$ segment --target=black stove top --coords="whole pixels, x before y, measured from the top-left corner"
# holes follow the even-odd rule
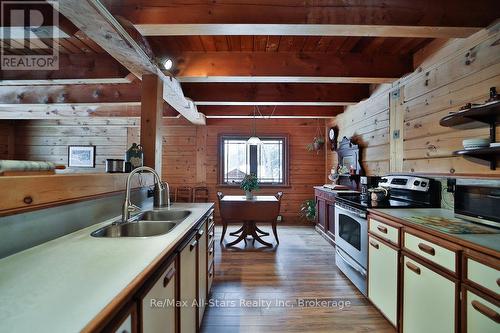
[[[344,195],[340,196],[337,196],[336,201],[344,204],[362,210],[366,210],[369,208],[422,208],[429,207],[429,205],[424,204],[411,201],[402,200],[398,199],[391,199],[380,201],[362,200],[360,195]]]

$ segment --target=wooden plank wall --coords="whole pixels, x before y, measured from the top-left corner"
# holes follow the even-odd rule
[[[218,135],[223,134],[251,134],[252,128],[252,120],[238,119],[208,119],[207,126],[194,126],[182,120],[168,120],[166,126],[163,127],[163,179],[167,180],[172,187],[185,186],[206,185],[209,189],[210,201],[216,202],[216,192],[221,191],[227,194],[243,194],[241,189],[218,186]],[[317,125],[317,120],[285,119],[257,120],[257,134],[289,134],[290,164],[290,188],[260,189],[257,194],[274,194],[278,191],[283,191],[284,195],[281,210],[285,222],[292,223],[297,221],[299,207],[303,201],[314,197],[313,186],[323,184],[325,175],[324,169],[325,163],[325,154],[306,151],[306,146],[315,136]],[[320,120],[320,127],[324,128],[324,121]]]
[[[12,159],[14,152],[14,126],[12,121],[8,120],[1,120],[0,123],[0,159]]]
[[[73,168],[65,170],[65,172],[105,172],[105,162],[106,158],[123,159],[126,151],[129,146],[131,128],[137,128],[140,122],[139,118],[124,118],[115,117],[111,118],[95,117],[93,118],[73,118],[42,120],[25,120],[15,121],[15,128],[16,134],[14,159],[51,161],[57,163],[67,165],[68,153],[68,145],[96,145],[96,168]]]
[[[362,152],[361,159],[364,170],[368,175],[383,174],[389,172],[389,93],[390,85],[383,85],[375,90],[370,98],[355,105],[350,107],[342,114],[327,122],[327,129],[332,126],[336,125],[339,129],[339,141],[345,136],[349,138],[353,138],[362,148]],[[328,150],[326,160],[326,171],[337,165],[336,154]]]
[[[416,62],[421,65],[416,70],[388,87],[380,87],[369,99],[347,109],[345,113],[328,123],[327,127],[334,124],[340,127],[340,138],[344,135],[353,136],[360,141],[364,148],[363,163],[368,175],[382,174],[397,169],[389,163],[390,140],[389,129],[389,93],[400,88],[403,97],[402,110],[404,116],[402,132],[404,141],[402,147],[402,171],[408,173],[465,176],[500,176],[500,170],[491,171],[486,162],[478,163],[459,157],[452,156],[453,151],[462,149],[462,139],[476,137],[488,137],[488,127],[472,129],[456,129],[439,126],[439,120],[450,112],[455,111],[468,102],[477,103],[484,102],[488,97],[490,87],[496,87],[500,91],[500,24],[489,28],[485,29],[468,38],[451,41],[447,43],[437,42],[429,46],[416,56]],[[328,169],[336,163],[334,155],[328,152],[325,165]],[[500,134],[500,129],[497,129],[497,139]]]
[[[28,120],[15,122],[16,138],[16,159],[47,160],[67,165],[67,145],[72,144],[86,145],[92,144],[97,146],[97,169],[68,169],[67,172],[103,172],[105,158],[123,158],[127,148],[133,142],[139,142],[140,131],[138,118],[96,118],[78,118],[54,120]],[[210,201],[216,201],[216,193],[219,189],[228,194],[241,194],[242,190],[218,186],[218,162],[217,158],[218,148],[217,142],[219,134],[250,134],[252,130],[252,121],[247,119],[209,119],[207,126],[195,126],[181,119],[163,119],[162,130],[163,147],[162,176],[174,189],[178,186],[190,186],[201,185],[209,187]],[[290,156],[290,187],[259,190],[258,194],[274,194],[281,189],[285,193],[282,204],[282,213],[286,222],[296,222],[300,205],[304,200],[314,198],[312,186],[324,184],[325,153],[307,152],[306,146],[316,135],[318,120],[284,119],[257,120],[257,134],[289,134]],[[319,128],[324,128],[325,122],[321,119]]]

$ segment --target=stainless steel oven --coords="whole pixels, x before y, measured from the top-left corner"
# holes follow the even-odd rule
[[[367,255],[368,247],[367,249],[368,239],[367,233],[368,225],[366,215],[366,211],[338,202],[335,205],[335,222],[336,264],[339,268],[354,284],[365,296],[366,294]]]

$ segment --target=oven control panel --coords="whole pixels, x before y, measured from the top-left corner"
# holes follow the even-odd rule
[[[389,188],[405,189],[410,190],[425,192],[429,191],[430,185],[430,179],[419,177],[414,176],[394,175],[388,175],[381,178],[379,182],[379,186]]]

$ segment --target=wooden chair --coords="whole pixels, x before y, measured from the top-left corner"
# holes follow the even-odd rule
[[[281,222],[281,217],[279,214],[278,217],[273,221],[272,222],[272,228],[274,236],[276,240],[277,244],[279,244],[279,241],[277,233],[277,223],[279,219]],[[278,215],[280,210],[281,204],[281,200],[283,196],[283,192],[279,192],[276,194],[276,198],[277,198],[279,203],[278,206]]]
[[[192,188],[187,186],[183,186],[181,187],[177,187],[175,193],[175,202],[192,202]]]
[[[223,192],[217,192],[217,196],[221,221],[223,228],[221,237],[220,242],[222,245],[227,229],[229,223],[242,223],[242,221],[234,218],[234,216],[238,216],[237,212],[234,211],[234,207],[230,205],[225,204],[221,201],[224,196]],[[231,232],[230,235],[236,236],[243,230],[244,226],[242,226],[239,230],[235,232]]]
[[[193,189],[193,202],[203,203],[207,203],[209,198],[208,193],[209,195],[208,188],[204,186],[198,186]]]

